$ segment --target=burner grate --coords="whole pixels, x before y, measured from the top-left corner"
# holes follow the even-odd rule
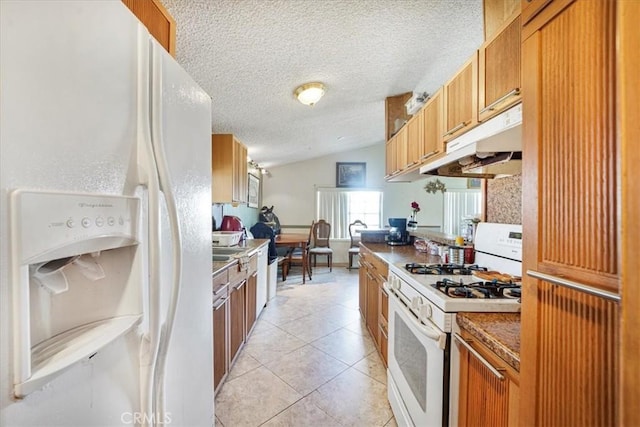
[[[406,270],[413,274],[443,275],[470,275],[475,271],[487,271],[486,268],[475,265],[445,264],[433,264],[409,263],[404,266]]]
[[[445,278],[432,285],[436,289],[453,298],[467,298],[490,299],[521,298],[521,289],[520,285],[512,282],[501,282],[496,280],[489,282],[475,282],[466,284],[461,281],[457,281]]]

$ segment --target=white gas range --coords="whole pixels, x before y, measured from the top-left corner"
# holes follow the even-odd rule
[[[385,287],[389,295],[389,340],[388,397],[399,425],[432,426],[449,425],[449,386],[457,389],[457,384],[450,384],[451,364],[451,335],[456,312],[520,312],[520,284],[518,280],[522,269],[522,225],[480,223],[477,230],[475,245],[475,264],[471,266],[396,264],[392,264]],[[500,272],[504,276],[512,276],[513,280],[487,281],[474,275],[479,269]]]

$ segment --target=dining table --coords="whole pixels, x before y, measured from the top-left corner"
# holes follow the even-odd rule
[[[311,270],[309,267],[307,248],[309,238],[309,234],[295,233],[283,233],[276,235],[274,240],[276,247],[285,247],[290,248],[287,255],[290,262],[293,251],[297,248],[302,248],[302,272],[303,284],[305,283],[305,279],[307,274],[309,275],[309,279],[311,280]]]

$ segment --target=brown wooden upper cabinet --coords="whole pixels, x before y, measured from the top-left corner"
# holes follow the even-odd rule
[[[175,57],[176,33],[176,25],[175,21],[159,0],[121,0],[146,27],[150,33],[171,55]]]
[[[445,149],[443,137],[443,90],[441,87],[426,103],[424,107],[414,115],[402,129],[386,143],[386,162],[385,177],[386,181],[401,182],[414,181],[422,177],[419,172],[420,166],[438,154],[444,153]]]
[[[403,170],[410,169],[419,164],[421,160],[421,148],[424,130],[424,118],[423,120],[422,109],[414,115],[407,124],[407,154],[406,163],[404,166]]]
[[[497,34],[503,26],[505,22],[510,21],[510,17],[515,13],[519,13],[521,6],[521,0],[483,0],[484,28],[484,39],[485,41],[493,38],[495,34]]]
[[[521,0],[521,7],[522,25],[525,25],[547,6],[552,0]]]
[[[444,141],[448,141],[476,126],[478,122],[477,118],[478,104],[478,52],[476,51],[472,56],[451,79],[444,86],[444,116],[445,130],[443,134]]]
[[[442,137],[443,131],[443,90],[441,87],[427,102],[419,114],[423,116],[423,131],[420,149],[420,163],[435,156],[436,155],[445,151],[444,141]]]
[[[408,124],[405,124],[398,132],[395,137],[396,143],[396,170],[401,171],[408,167]]]
[[[246,203],[248,190],[247,149],[244,145],[231,134],[212,134],[212,201],[215,203]]]
[[[478,120],[481,122],[490,118],[514,104],[521,101],[521,37],[520,15],[518,11],[503,26],[494,37],[484,43],[478,52],[479,62]]]
[[[385,149],[385,179],[391,178],[395,172],[395,154],[394,145],[395,139],[393,138],[386,142]]]

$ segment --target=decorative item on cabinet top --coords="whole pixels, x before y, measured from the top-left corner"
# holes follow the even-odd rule
[[[414,94],[405,104],[407,114],[411,115],[415,115],[425,104],[430,98],[429,94],[426,91],[421,94]]]

